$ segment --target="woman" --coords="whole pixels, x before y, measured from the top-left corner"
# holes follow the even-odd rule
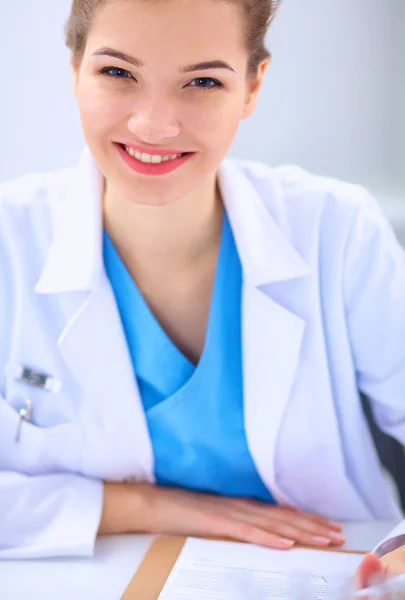
[[[359,402],[359,389],[369,396],[382,429],[405,441],[405,257],[371,195],[357,186],[314,176],[292,166],[270,169],[261,164],[224,159],[241,120],[252,115],[269,60],[263,38],[277,6],[270,0],[115,0],[74,0],[67,28],[67,44],[71,51],[74,92],[78,100],[87,147],[78,168],[30,176],[1,185],[0,286],[1,378],[0,431],[0,558],[91,554],[97,533],[146,532],[224,536],[284,549],[303,543],[322,548],[344,543],[339,520],[393,519],[401,514],[385,480]]]

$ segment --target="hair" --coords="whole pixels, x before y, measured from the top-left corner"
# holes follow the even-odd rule
[[[248,74],[255,76],[261,62],[271,56],[265,45],[265,36],[275,16],[280,0],[218,0],[224,2],[231,2],[240,6],[244,12],[246,25],[245,31],[246,43],[248,54]],[[86,47],[88,35],[96,12],[102,5],[111,0],[73,0],[70,15],[65,27],[65,42],[76,60],[80,61],[83,56]]]

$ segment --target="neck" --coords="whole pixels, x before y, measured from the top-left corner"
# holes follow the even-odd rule
[[[104,197],[104,224],[108,233],[123,258],[132,264],[133,269],[142,271],[155,265],[160,269],[183,270],[191,267],[217,249],[220,237],[222,218],[222,204],[215,177],[211,177],[198,189],[168,205],[162,206],[149,206],[134,204],[121,197],[106,183]]]

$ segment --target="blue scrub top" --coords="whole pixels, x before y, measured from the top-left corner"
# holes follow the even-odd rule
[[[104,264],[115,295],[146,416],[154,455],[156,482],[160,485],[174,486],[204,492],[236,497],[249,497],[272,503],[274,499],[261,480],[248,449],[244,425],[241,314],[242,269],[228,218],[225,213],[204,349],[196,368],[175,346],[155,318],[126,268],[108,235],[104,232]]]

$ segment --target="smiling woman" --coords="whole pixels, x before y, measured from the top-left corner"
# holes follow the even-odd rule
[[[225,158],[241,121],[253,114],[270,57],[263,40],[277,8],[271,0],[74,0],[65,35],[71,54],[73,88],[87,145],[78,167],[10,182],[0,185],[0,489],[0,557],[92,554],[97,533],[148,532],[229,537],[286,550],[299,542],[318,547],[339,546],[344,540],[338,520],[392,519],[401,513],[384,479],[362,409],[359,391],[368,396],[383,429],[405,442],[405,257],[372,197],[362,187],[314,176],[293,165],[276,168]],[[58,382],[58,398],[54,400],[42,382]]]
[[[72,53],[75,92],[78,98],[85,138],[89,147],[106,176],[107,188],[105,196],[106,207],[111,202],[113,192],[109,183],[114,182],[114,192],[139,204],[152,205],[166,205],[189,194],[215,198],[215,171],[231,144],[241,119],[248,117],[253,111],[269,55],[264,46],[264,37],[275,10],[275,2],[254,0],[198,3],[184,0],[126,2],[82,0],[74,2],[66,30],[67,43]],[[158,176],[177,173],[181,167],[181,176],[172,177],[170,186]],[[196,42],[195,22],[199,23],[197,52],[190,52]],[[207,207],[207,203],[196,200],[192,204]],[[195,55],[196,60],[191,63],[183,58]],[[133,179],[133,172],[149,177]]]

